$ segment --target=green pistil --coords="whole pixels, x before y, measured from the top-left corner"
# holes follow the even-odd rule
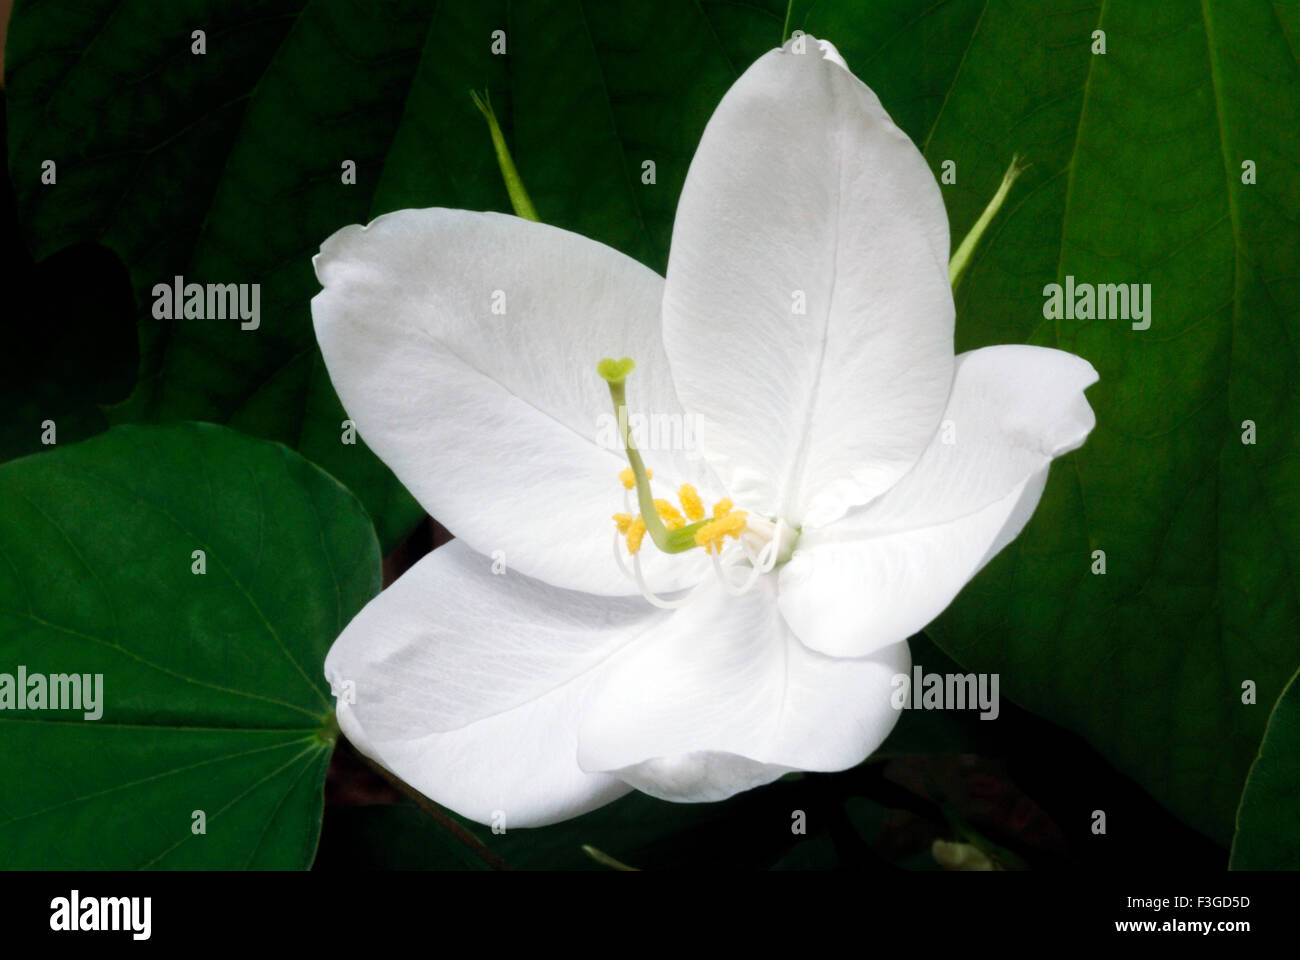
[[[633,441],[628,424],[625,384],[626,378],[636,365],[630,357],[617,360],[605,358],[598,363],[597,372],[608,384],[626,455],[636,483],[638,507],[650,538],[661,551],[669,554],[685,552],[695,547],[695,533],[709,521],[703,520],[687,525],[673,531],[667,529],[655,508],[645,465]]]

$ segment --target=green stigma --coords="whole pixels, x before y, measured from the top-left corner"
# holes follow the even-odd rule
[[[635,361],[631,358],[625,357],[620,360],[616,360],[609,358],[602,359],[597,366],[597,371],[600,377],[611,384],[621,384],[635,367]]]

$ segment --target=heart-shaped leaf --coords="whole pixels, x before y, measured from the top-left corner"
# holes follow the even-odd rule
[[[0,724],[6,748],[0,754],[0,863],[18,868],[303,868],[312,862],[320,826],[323,780],[337,731],[322,669],[325,651],[345,623],[379,588],[379,556],[373,530],[360,504],[338,483],[288,449],[211,425],[118,427],[88,441],[0,465]]]

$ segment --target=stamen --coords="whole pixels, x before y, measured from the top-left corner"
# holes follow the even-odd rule
[[[627,533],[627,545],[629,553],[635,556],[640,549],[642,542],[647,530],[645,522],[642,516],[638,515],[632,522]]]
[[[739,585],[733,583],[725,573],[718,553],[712,553],[711,557],[715,573],[725,590],[733,596],[740,596],[748,592],[755,584],[759,575],[763,572],[760,566],[753,566],[747,578]]]
[[[633,554],[633,561],[634,576],[641,594],[651,604],[662,609],[676,609],[691,603],[699,587],[692,588],[688,593],[674,600],[670,600],[662,598],[650,591],[643,576],[639,554]]]
[[[618,475],[623,485],[626,490],[631,490],[635,487],[636,483],[635,475],[631,467],[623,469]],[[655,472],[651,469],[647,469],[646,474],[648,479],[652,479]]]
[[[737,538],[744,529],[746,524],[747,515],[745,511],[732,511],[707,522],[695,533],[695,544],[702,547],[709,553],[720,552],[721,548],[721,540],[727,535]]]
[[[616,529],[613,539],[613,550],[615,559],[620,571],[626,579],[633,580],[635,575],[628,567],[623,558],[623,552],[624,538]]]
[[[751,590],[761,575],[775,569],[783,545],[784,520],[771,521],[734,508],[732,500],[724,497],[714,504],[712,518],[707,518],[698,491],[689,483],[681,484],[678,490],[681,511],[671,501],[652,496],[650,480],[654,473],[646,468],[627,427],[625,380],[635,365],[628,357],[621,360],[604,359],[598,365],[598,374],[608,382],[613,404],[621,425],[621,438],[630,466],[618,474],[623,488],[623,512],[611,515],[616,527],[613,549],[620,572],[636,582],[639,592],[653,606],[672,610],[689,603],[704,584],[697,584],[673,601],[653,594],[645,581],[639,553],[647,534],[663,553],[676,554],[701,546],[708,553],[715,574],[728,593],[738,596]],[[750,569],[740,582],[734,581],[727,571],[747,562]],[[619,545],[622,539],[632,562],[630,572]],[[737,540],[737,548],[727,551],[726,538]]]
[[[665,499],[654,499],[654,505],[660,517],[669,531],[677,530],[685,525],[685,519],[672,503]]]
[[[777,519],[774,538],[766,543],[756,556],[744,536],[738,537],[740,545],[751,565],[751,571],[744,581],[738,584],[732,581],[725,572],[718,553],[714,553],[710,550],[715,573],[725,590],[733,596],[741,596],[753,588],[759,576],[769,572],[774,568],[781,544],[781,537],[784,527],[784,519]]]
[[[762,573],[770,572],[775,566],[779,553],[782,541],[782,534],[784,530],[784,518],[778,518],[774,536],[765,546],[759,555],[762,559],[759,568]],[[767,554],[765,559],[763,553]]]
[[[704,519],[705,513],[701,499],[693,486],[689,484],[682,484],[678,492],[679,499],[686,517],[693,522]]]

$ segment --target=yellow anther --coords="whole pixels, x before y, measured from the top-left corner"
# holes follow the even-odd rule
[[[695,488],[689,484],[683,484],[680,488],[678,494],[685,515],[692,522],[702,520],[705,515],[702,502]]]
[[[714,505],[713,510],[713,514],[714,518],[721,518],[730,514],[733,508],[733,502],[728,498],[723,498]]]
[[[642,517],[639,514],[631,523],[630,527],[627,533],[627,547],[630,554],[634,554],[638,552],[641,546],[646,530],[646,526]]]
[[[617,513],[611,516],[617,527],[619,533],[624,534],[628,533],[635,518],[632,514]]]
[[[672,503],[664,499],[654,499],[654,504],[657,511],[666,528],[671,531],[679,529],[686,524],[682,515]]]
[[[631,468],[624,468],[620,473],[619,477],[625,489],[632,490],[635,486],[635,476]],[[647,469],[647,479],[653,478],[653,470]]]
[[[747,515],[745,511],[731,511],[729,511],[704,524],[695,534],[695,543],[699,546],[704,547],[708,553],[720,552],[722,547],[721,542],[725,536],[738,537],[745,527]]]

